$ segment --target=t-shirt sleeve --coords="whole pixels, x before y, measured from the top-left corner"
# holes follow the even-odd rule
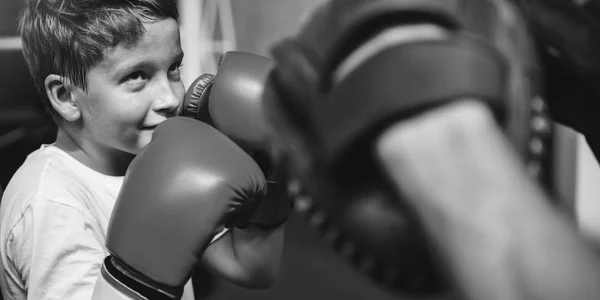
[[[228,228],[223,228],[218,231],[212,239],[210,243],[211,244],[215,243],[217,241],[230,231],[230,229]]]
[[[7,246],[12,261],[25,284],[28,300],[57,299],[66,300],[73,299],[82,300],[91,299],[96,281],[100,273],[102,261],[107,254],[103,245],[102,229],[96,224],[78,208],[51,201],[43,200],[37,202],[27,210],[11,232]]]

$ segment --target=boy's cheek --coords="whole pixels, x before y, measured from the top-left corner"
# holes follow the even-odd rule
[[[125,152],[129,152],[136,155],[150,142],[152,138],[153,130],[140,130],[134,135],[129,135],[121,138],[121,146]]]
[[[139,135],[138,140],[136,152],[135,154],[138,154],[141,149],[145,147],[152,139],[152,137],[154,130],[142,130]]]

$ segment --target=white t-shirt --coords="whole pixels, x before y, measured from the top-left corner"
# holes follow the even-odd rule
[[[0,286],[5,300],[32,300],[36,299],[77,300],[91,299],[94,288],[103,260],[108,254],[105,244],[108,221],[124,177],[108,176],[92,170],[63,151],[51,145],[43,145],[41,148],[31,153],[15,174],[5,189],[0,206]],[[186,286],[183,299],[194,299],[191,281]]]

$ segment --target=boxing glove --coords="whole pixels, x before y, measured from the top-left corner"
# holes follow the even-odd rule
[[[277,43],[272,50],[274,65],[269,75],[264,96],[265,112],[284,150],[293,183],[297,210],[305,212],[310,222],[336,249],[362,272],[400,295],[427,295],[448,292],[447,280],[412,209],[390,185],[382,173],[373,149],[378,138],[390,125],[457,100],[478,99],[491,109],[534,177],[543,177],[547,130],[536,125],[548,123],[541,87],[541,73],[533,43],[524,20],[511,1],[499,0],[465,0],[451,1],[429,0],[329,0],[313,12],[298,33]]]
[[[97,289],[99,293],[107,288],[107,283],[135,300],[138,294],[148,299],[177,299],[181,294],[195,267],[216,233],[224,227],[240,226],[235,222],[248,219],[238,207],[256,205],[266,196],[266,181],[259,167],[241,148],[215,129],[203,123],[188,118],[176,117],[163,122],[156,128],[152,140],[130,164],[110,219],[106,243],[110,256],[105,259],[102,271],[102,280]]]
[[[264,84],[271,65],[271,59],[258,55],[249,53],[232,51],[222,54],[219,59],[219,64],[217,75],[203,74],[192,83],[184,99],[182,115],[194,118],[210,124],[230,138],[249,153],[260,166],[268,180],[268,196],[247,222],[266,229],[277,227],[285,222],[290,211],[291,203],[284,190],[284,171],[273,164],[270,155],[276,151],[270,148],[273,144],[270,139],[272,134],[264,115],[262,97]]]

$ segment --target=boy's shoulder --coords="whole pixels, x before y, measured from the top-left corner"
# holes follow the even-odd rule
[[[51,145],[42,145],[40,148],[31,153],[10,180],[2,197],[2,206],[18,206],[19,210],[23,210],[32,205],[38,201],[52,201],[71,206],[78,206],[76,199],[77,194],[87,190],[86,185],[93,185],[94,181],[86,180],[86,176],[82,173],[81,168],[75,160],[63,151]]]

